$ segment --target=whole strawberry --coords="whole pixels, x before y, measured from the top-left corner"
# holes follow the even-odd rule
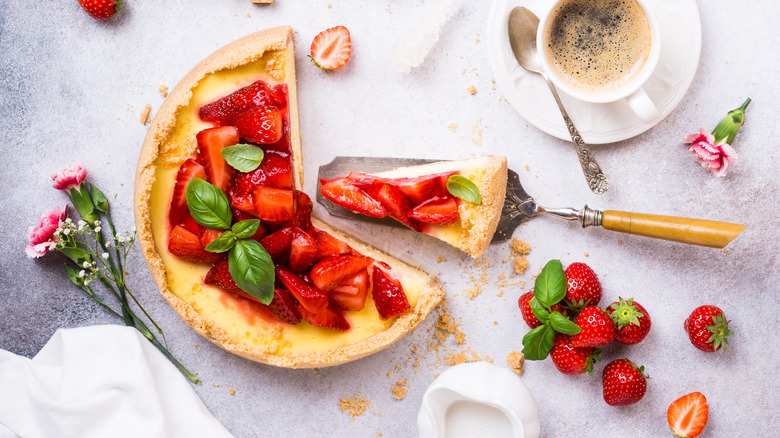
[[[599,353],[601,349],[591,347],[585,348],[580,348],[572,346],[572,336],[561,333],[555,335],[553,347],[550,354],[554,363],[560,372],[567,375],[578,375],[586,372],[592,375],[594,363],[600,360]]]
[[[596,347],[606,345],[614,339],[615,335],[615,327],[610,317],[601,309],[594,306],[584,308],[575,321],[576,325],[581,328],[581,331],[573,337],[572,342],[575,347]]]
[[[542,324],[534,314],[529,303],[532,298],[534,298],[534,291],[532,290],[521,295],[518,301],[518,304],[523,318],[529,327],[533,329],[542,325]],[[564,308],[558,303],[557,303],[551,307],[551,310],[560,312],[560,313],[564,314]]]
[[[644,373],[644,367],[638,367],[627,359],[619,359],[609,363],[604,369],[602,374],[603,396],[606,403],[611,406],[625,406],[633,404],[642,399],[646,392],[646,380],[647,376]]]
[[[575,312],[579,312],[585,307],[598,305],[602,295],[602,288],[598,279],[594,271],[587,265],[583,263],[576,262],[571,264],[566,268],[565,273],[567,284],[567,290],[564,299],[565,307]]]
[[[722,310],[716,306],[708,305],[704,305],[696,308],[684,322],[684,328],[687,333],[692,344],[697,348],[705,352],[713,352],[721,349],[725,349],[728,343],[727,337],[733,334],[732,330],[728,329],[728,323],[731,321],[726,320]]]
[[[648,313],[644,307],[632,298],[626,301],[621,297],[618,302],[612,303],[606,310],[612,319],[616,329],[615,341],[622,344],[629,345],[633,345],[642,341],[648,333],[651,327],[651,321]]]
[[[106,20],[112,17],[122,9],[123,0],[78,0],[79,3],[88,15],[98,20]]]

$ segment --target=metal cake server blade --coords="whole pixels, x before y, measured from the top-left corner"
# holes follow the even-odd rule
[[[540,205],[523,189],[517,173],[510,169],[508,173],[506,196],[499,223],[491,243],[502,242],[511,238],[514,231],[521,224],[542,213],[581,223],[582,227],[600,226],[608,230],[685,243],[718,248],[723,248],[745,229],[745,225],[699,219],[608,210],[602,211],[592,209],[585,205],[582,209],[564,208],[547,208]],[[319,179],[331,179],[345,176],[352,172],[359,172],[373,174],[401,167],[427,164],[445,160],[397,158],[348,157],[342,156],[319,168],[317,191],[317,201],[326,208],[331,215],[344,218],[402,228],[406,226],[391,218],[375,218],[355,213],[328,200],[321,193]]]

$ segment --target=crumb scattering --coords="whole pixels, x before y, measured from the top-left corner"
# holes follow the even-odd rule
[[[398,400],[402,400],[405,396],[407,391],[406,386],[409,379],[402,379],[393,384],[391,388],[393,398]]]
[[[511,249],[513,256],[513,270],[514,274],[521,275],[525,273],[528,267],[528,261],[526,256],[530,253],[531,245],[524,241],[514,238],[511,244]]]
[[[444,257],[439,256],[436,261],[438,262],[436,263],[441,263],[446,261],[447,259]]]
[[[509,353],[506,357],[506,361],[510,368],[519,375],[522,375],[523,371],[524,353],[514,351]]]
[[[354,423],[355,418],[366,413],[367,408],[371,406],[371,402],[365,398],[361,398],[360,393],[356,393],[350,398],[342,398],[339,402],[339,406],[342,412],[347,413],[351,418]]]
[[[168,94],[168,87],[165,85],[160,85],[158,89],[158,91],[161,97],[165,98]]]
[[[467,87],[467,91],[472,95],[476,94],[477,91],[474,85],[470,85]]]
[[[149,118],[151,110],[151,105],[147,103],[141,112],[139,118],[141,123],[145,125],[149,122]]]

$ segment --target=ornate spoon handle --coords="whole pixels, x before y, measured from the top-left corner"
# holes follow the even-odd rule
[[[576,151],[584,174],[590,188],[595,194],[603,194],[609,189],[609,183],[607,175],[603,172],[580,135],[567,113],[554,86],[546,74],[541,73],[549,87],[561,112]]]

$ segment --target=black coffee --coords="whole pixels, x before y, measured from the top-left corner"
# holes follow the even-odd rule
[[[651,33],[647,16],[639,4],[634,0],[566,0],[558,5],[549,18],[544,32],[545,56],[561,78],[575,88],[588,92],[608,92],[618,88],[631,80],[640,72],[648,57],[651,45]]]

